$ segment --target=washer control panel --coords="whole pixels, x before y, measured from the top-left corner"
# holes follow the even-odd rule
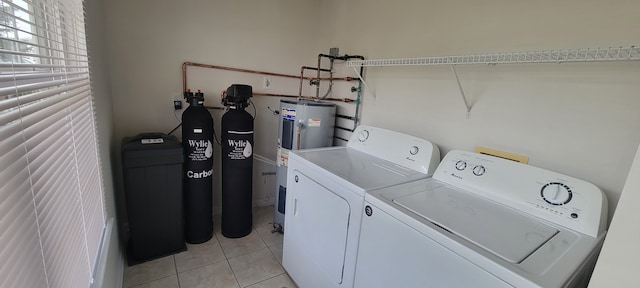
[[[501,158],[470,152],[455,150],[448,153],[444,158],[434,174],[433,178],[494,201],[536,216],[573,230],[595,237],[606,230],[607,216],[607,199],[603,192],[593,184],[572,177],[529,165]]]
[[[371,126],[359,125],[353,133],[347,144],[348,148],[352,148],[414,170],[425,174],[432,175],[436,168],[440,160],[440,153],[438,147],[427,140],[398,132]]]
[[[544,185],[541,189],[541,197],[548,203],[552,205],[563,205],[567,204],[571,201],[572,197],[572,192],[570,187],[563,183],[559,182],[551,182]]]

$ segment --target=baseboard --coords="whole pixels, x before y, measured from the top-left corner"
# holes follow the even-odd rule
[[[115,220],[113,217],[108,220],[98,256],[96,267],[94,271],[94,279],[91,288],[113,288],[111,287],[122,288],[123,284],[124,270],[125,263],[124,258],[120,244],[117,229],[115,229]]]

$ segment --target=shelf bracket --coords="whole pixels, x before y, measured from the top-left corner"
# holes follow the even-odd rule
[[[470,112],[471,108],[469,104],[463,89],[460,82],[458,75],[455,68],[455,65],[451,64],[453,65],[450,65],[452,71],[455,77],[459,90],[465,105],[467,113],[467,118],[470,118]]]
[[[376,98],[376,96],[375,92],[371,89],[369,87],[358,70],[358,67],[354,66],[351,66],[354,71],[358,77],[361,82],[363,83],[366,89],[366,91],[370,93],[373,97],[374,98]]]

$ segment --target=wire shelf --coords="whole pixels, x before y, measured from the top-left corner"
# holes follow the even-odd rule
[[[554,63],[577,62],[600,62],[623,61],[636,61],[640,60],[640,47],[632,46],[628,47],[619,47],[597,48],[554,50],[500,53],[480,54],[456,56],[443,56],[411,58],[386,59],[368,60],[355,60],[347,61],[346,66],[353,67],[358,67],[362,66],[369,67],[402,66],[448,65],[473,64],[505,64],[528,63]]]

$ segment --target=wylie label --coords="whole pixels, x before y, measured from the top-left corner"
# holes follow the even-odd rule
[[[193,140],[189,139],[188,142],[190,147],[194,147],[199,148],[204,147],[206,148],[209,144],[210,146],[210,141],[206,140]]]
[[[205,161],[212,157],[213,153],[213,146],[210,140],[194,140],[188,139],[187,141],[190,147],[189,152],[187,156],[189,160],[196,161]]]
[[[251,143],[247,140],[228,140],[229,147],[230,149],[228,153],[227,152],[227,157],[232,160],[243,160],[248,158],[252,156],[252,147]]]
[[[249,141],[239,140],[228,140],[229,146],[236,147],[236,148],[243,147],[247,147],[245,146],[250,145]]]

